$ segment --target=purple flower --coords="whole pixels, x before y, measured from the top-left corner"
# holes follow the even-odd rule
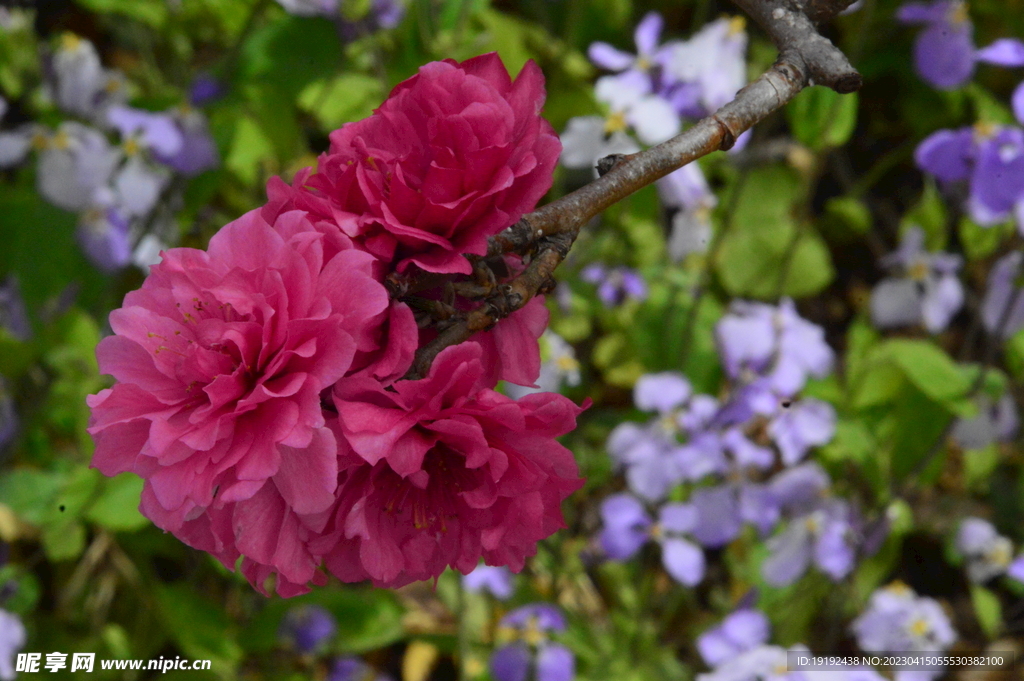
[[[666,430],[661,423],[653,422],[644,426],[631,422],[627,422],[618,425],[611,433],[606,445],[608,452],[619,466],[623,467],[630,490],[649,501],[657,501],[663,498],[671,487],[683,479],[683,473],[677,460],[678,444],[675,439],[675,432]]]
[[[287,613],[282,622],[278,633],[279,637],[290,644],[299,652],[305,654],[312,653],[334,636],[337,630],[337,624],[333,615],[323,607],[316,605],[304,605],[293,608]]]
[[[997,333],[1003,338],[1009,338],[1024,326],[1024,294],[1018,280],[1021,274],[1021,267],[1024,255],[1021,251],[1015,251],[1004,256],[997,261],[989,274],[987,290],[982,305],[982,320],[986,329],[991,333]]]
[[[915,151],[915,159],[919,168],[933,175],[941,181],[949,183],[968,180],[973,167],[975,155],[975,129],[969,127],[955,130],[939,130],[922,141]]]
[[[123,77],[117,72],[104,69],[95,48],[91,42],[69,33],[64,33],[50,63],[52,78],[51,92],[58,106],[66,112],[96,121],[102,120],[102,113],[108,105],[120,103],[124,98]]]
[[[377,673],[374,669],[360,658],[351,656],[336,658],[327,677],[327,681],[392,681],[389,676]]]
[[[213,139],[209,132],[206,119],[201,112],[193,110],[182,110],[173,115],[173,121],[183,141],[177,153],[167,153],[154,149],[154,155],[157,160],[187,177],[191,177],[210,169],[215,168],[219,165],[219,154]]]
[[[366,15],[355,21],[348,20],[343,17],[337,24],[344,40],[352,41],[375,32],[381,29],[395,28],[404,16],[405,8],[400,0],[372,0],[369,11]]]
[[[665,504],[659,509],[657,522],[653,522],[639,501],[627,494],[619,494],[606,498],[601,507],[603,526],[600,541],[605,553],[614,560],[627,560],[637,553],[647,541],[654,540],[661,544],[663,565],[668,573],[678,582],[687,586],[696,586],[704,577],[705,563],[703,551],[683,535],[694,532],[698,525],[698,510],[694,505],[678,503]]]
[[[596,42],[591,44],[588,50],[588,56],[597,66],[613,72],[623,72],[638,82],[646,83],[646,93],[656,89],[656,82],[660,79],[663,68],[671,57],[673,45],[659,46],[659,41],[664,22],[661,16],[656,12],[648,12],[636,27],[634,37],[638,55],[633,55],[619,50],[604,42]]]
[[[712,113],[733,99],[735,95],[746,83],[746,68],[745,55],[747,44],[744,20],[740,17],[718,19],[707,24],[687,41],[675,45],[666,69],[671,78],[680,83],[664,95],[671,100],[680,115],[696,118]]]
[[[944,253],[931,253],[924,251],[924,232],[916,225],[905,231],[899,248],[882,260],[883,266],[897,270],[902,276],[883,279],[872,292],[871,303],[872,322],[880,329],[922,323],[932,334],[945,329],[951,319],[962,307],[964,300],[963,287],[956,275],[962,263],[960,256]]]
[[[803,672],[788,670],[788,651],[778,646],[761,645],[746,651],[725,661],[711,672],[696,675],[697,681],[807,681],[814,678]],[[793,652],[807,653],[807,649],[801,646],[793,648]]]
[[[779,415],[771,421],[768,427],[768,433],[779,448],[783,463],[788,466],[794,465],[804,457],[809,448],[826,444],[830,442],[835,432],[837,419],[834,408],[828,403],[811,398],[804,398],[783,409]]]
[[[769,640],[770,626],[768,619],[761,611],[753,609],[743,609],[732,613],[724,619],[722,623],[700,635],[696,642],[697,649],[707,664],[716,667],[739,655],[764,644]]]
[[[634,388],[634,405],[643,411],[657,413],[664,416],[670,414],[685,404],[692,394],[692,389],[688,380],[681,374],[677,372],[665,372],[661,373],[644,375],[638,380]]]
[[[487,591],[500,600],[506,600],[512,596],[515,590],[514,581],[514,576],[506,566],[495,566],[479,565],[471,572],[462,577],[463,587],[467,590],[473,592]]]
[[[627,298],[643,301],[647,296],[647,287],[642,277],[632,269],[626,267],[606,268],[603,264],[595,263],[584,268],[580,274],[581,279],[590,283],[598,285],[598,296],[606,307],[615,307],[622,304]]]
[[[1020,582],[1024,582],[1024,554],[1020,554],[1015,558],[1007,568],[1006,572],[1008,576]]]
[[[496,681],[526,681],[530,674],[531,667],[535,670],[534,681],[570,681],[575,675],[574,655],[567,648],[550,640],[550,633],[564,631],[567,625],[564,617],[558,608],[549,604],[539,603],[521,607],[507,614],[499,623],[499,635],[514,642],[496,650],[491,657],[491,672]]]
[[[853,569],[855,557],[851,539],[852,531],[849,508],[843,500],[834,499],[824,502],[811,512],[791,520],[787,528],[767,542],[770,554],[762,566],[762,574],[767,582],[777,587],[790,584],[803,575],[812,562],[835,581],[839,581]]]
[[[563,146],[560,158],[561,163],[568,168],[587,168],[592,170],[594,177],[597,177],[597,162],[607,156],[617,154],[631,154],[640,150],[639,144],[626,133],[626,124],[624,119],[620,121],[613,115],[607,119],[597,116],[583,116],[571,118],[561,136]]]
[[[224,93],[224,88],[220,81],[209,73],[200,73],[193,80],[189,89],[189,101],[192,106],[197,107],[203,106],[212,102],[220,98]]]
[[[956,640],[957,636],[941,606],[934,599],[918,596],[904,584],[897,582],[874,592],[865,611],[852,622],[852,629],[860,648],[867,652],[920,652],[945,650]]]
[[[124,267],[131,262],[131,247],[128,220],[115,208],[98,207],[83,213],[76,232],[80,244],[87,257],[96,267],[105,272],[114,272]]]
[[[976,60],[1003,66],[1024,66],[1024,44],[1012,39],[1001,39],[980,50],[976,50],[973,39],[973,26],[968,15],[966,3],[959,0],[938,0],[929,4],[913,2],[903,5],[897,13],[897,19],[907,24],[924,24],[925,28],[917,37],[914,48],[915,68],[922,79],[940,90],[952,90],[967,82],[973,74]]]
[[[151,149],[156,154],[166,157],[173,156],[179,152],[183,144],[182,134],[172,117],[165,113],[156,113],[123,106],[112,106],[107,111],[107,120],[121,135],[126,140],[131,140],[147,149]]]
[[[338,13],[339,5],[339,0],[277,0],[280,5],[289,13],[299,16],[331,16]]]
[[[696,525],[690,532],[699,543],[708,548],[717,548],[725,545],[734,539],[739,533],[742,523],[736,489],[731,485],[722,485],[717,487],[704,487],[696,490],[690,497],[690,502],[696,510]]]
[[[69,121],[62,123],[57,132],[45,140],[45,146],[39,154],[37,170],[37,189],[45,198],[58,207],[75,212],[83,210],[90,206],[98,189],[107,185],[122,157],[120,152],[111,146],[104,135],[96,130],[78,123]]]
[[[12,131],[0,131],[0,169],[12,167],[21,163],[29,151],[36,126],[32,124],[25,124]],[[6,99],[0,96],[0,123],[6,114],[8,106]]]
[[[711,237],[711,211],[717,204],[717,199],[709,187],[698,163],[690,163],[675,171],[658,181],[658,189],[665,206],[678,209],[672,219],[672,229],[668,243],[669,256],[677,262],[692,252],[702,252],[706,250]]]
[[[982,583],[1007,571],[1013,558],[1013,546],[1009,539],[999,534],[989,522],[979,518],[969,517],[961,522],[956,539],[956,548],[966,558],[968,576],[972,582]]]
[[[0,286],[0,329],[4,330],[15,339],[22,341],[26,341],[31,337],[32,331],[17,280],[13,275],[9,275],[5,283]]]
[[[1008,391],[994,404],[984,394],[976,400],[979,408],[978,415],[970,419],[958,419],[954,426],[951,435],[960,447],[967,450],[981,449],[997,441],[1004,442],[1012,440],[1018,430],[1019,422],[1016,405],[1012,396]]]
[[[970,193],[968,205],[972,218],[982,225],[994,225],[1007,219],[1017,211],[1024,210],[1024,130],[1014,127],[1002,127],[991,136],[987,136],[977,143],[974,167],[970,181]],[[1018,227],[1024,227],[1024,221],[1019,223]]]
[[[15,655],[26,643],[26,633],[21,621],[17,616],[0,608],[0,680],[7,681],[13,680],[16,676],[14,664]]]
[[[834,353],[825,341],[823,329],[799,316],[792,301],[786,298],[776,307],[760,303],[734,301],[728,313],[717,323],[716,336],[726,373],[733,379],[742,379],[750,374],[766,376],[770,389],[782,396],[791,396],[803,388],[808,376],[823,378],[831,372]]]

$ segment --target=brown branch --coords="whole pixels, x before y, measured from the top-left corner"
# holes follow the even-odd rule
[[[647,150],[618,158],[601,166],[606,172],[589,184],[530,213],[489,241],[488,257],[507,253],[536,254],[524,273],[507,284],[499,286],[486,303],[467,314],[418,351],[407,379],[425,376],[433,360],[442,349],[465,340],[525,305],[548,280],[568,251],[583,225],[613,204],[687,164],[714,151],[731,149],[739,135],[793,99],[805,86],[823,84],[843,94],[860,88],[863,79],[838,48],[816,31],[815,24],[829,19],[850,5],[853,0],[733,0],[766,30],[780,52],[777,61],[770,69],[738,93],[735,99],[676,137]]]

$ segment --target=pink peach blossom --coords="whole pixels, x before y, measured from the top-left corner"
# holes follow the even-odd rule
[[[320,393],[348,372],[357,353],[372,353],[377,347],[388,304],[387,290],[373,277],[374,258],[361,250],[341,250],[325,260],[325,236],[313,229],[303,212],[283,212],[272,226],[256,210],[227,225],[211,240],[208,252],[185,248],[167,250],[140,290],[127,294],[123,306],[109,315],[114,334],[100,342],[97,352],[101,371],[117,379],[115,386],[87,399],[93,413],[89,429],[97,445],[92,465],[108,476],[131,470],[145,479],[142,511],[160,527],[175,532],[208,510],[265,495],[268,483],[289,509],[306,514],[322,511],[334,504],[338,460],[336,438],[325,425]]]

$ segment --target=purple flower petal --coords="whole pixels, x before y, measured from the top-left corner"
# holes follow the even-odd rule
[[[603,522],[603,528],[600,537],[601,544],[606,554],[614,560],[627,560],[637,553],[649,537],[649,531],[652,521],[640,502],[629,494],[619,494],[606,498],[601,505],[601,515]]]
[[[989,275],[987,291],[982,305],[982,317],[986,330],[994,334],[998,328],[1003,338],[1009,338],[1024,326],[1024,293],[1018,294],[1019,287],[1015,285],[1016,278],[1019,276],[1024,253],[1015,250],[998,260]]]
[[[956,23],[937,23],[928,27],[918,35],[914,48],[914,58],[916,70],[923,80],[940,90],[950,90],[958,88],[969,80],[973,74],[975,51],[973,40],[973,25],[968,21]]]
[[[1024,66],[1024,42],[1010,38],[1003,38],[995,41],[991,44],[978,50],[975,55],[976,60],[1005,67],[1015,67]]]
[[[762,575],[768,583],[774,586],[784,586],[792,583],[806,572],[811,560],[811,535],[805,519],[799,518],[792,521],[782,533],[769,540],[768,547],[771,553],[762,565]]]
[[[506,566],[495,566],[479,565],[472,572],[462,577],[463,587],[472,592],[487,591],[500,600],[506,600],[511,597],[514,592],[514,576]]]
[[[490,662],[491,672],[496,681],[526,681],[530,666],[531,656],[529,649],[523,644],[517,643],[498,649],[492,654]]]
[[[167,114],[161,114],[135,109],[125,106],[113,106],[107,112],[108,122],[117,129],[123,137],[131,137],[138,134],[146,146],[163,156],[173,156],[181,149],[183,141],[181,133],[171,116]]]
[[[1011,562],[1007,569],[1007,575],[1012,578],[1020,582],[1024,582],[1024,554],[1021,554]]]
[[[956,540],[957,550],[966,555],[974,554],[983,552],[987,547],[998,535],[997,531],[988,521],[974,517],[970,517],[963,520],[959,527]]]
[[[778,522],[781,514],[780,502],[776,494],[769,485],[751,483],[742,485],[740,489],[739,500],[740,516],[742,520],[755,526],[762,537],[771,532]]]
[[[1018,122],[1022,125],[1024,125],[1024,82],[1022,82],[1013,92],[1011,101],[1014,114]]]
[[[567,624],[564,616],[558,607],[547,603],[534,603],[515,609],[503,617],[500,623],[501,625],[523,629],[530,621],[535,619],[537,627],[542,630],[565,631]]]
[[[1016,128],[1004,128],[980,144],[970,187],[970,210],[975,220],[984,225],[994,224],[1006,219],[1024,194],[1024,131]]]
[[[667,503],[659,511],[658,522],[663,532],[680,534],[692,532],[696,526],[699,518],[697,509],[692,504],[678,503]]]
[[[814,561],[818,568],[835,581],[843,579],[854,567],[855,555],[849,539],[851,531],[848,510],[844,502],[837,501],[825,512],[825,518],[818,530],[814,545]]]
[[[918,282],[903,278],[887,278],[880,281],[872,291],[870,302],[871,323],[878,329],[885,329],[912,326],[919,323],[922,318],[922,304],[923,292]]]
[[[661,414],[667,414],[683,405],[690,396],[692,392],[690,384],[682,374],[675,372],[663,372],[663,373],[643,375],[637,382],[634,388],[634,402],[637,408],[647,412],[655,411]]]
[[[654,54],[657,48],[664,22],[660,14],[652,11],[646,14],[636,28],[634,36],[639,55],[644,56],[649,56]]]
[[[684,585],[692,587],[700,583],[704,575],[705,569],[705,560],[703,551],[696,545],[684,539],[678,538],[664,540],[662,547],[662,558],[665,569],[675,580]]]
[[[695,491],[691,497],[691,502],[698,510],[698,523],[691,533],[704,547],[713,548],[724,546],[738,535],[741,527],[738,504],[735,493],[729,485],[724,485],[714,488],[702,488]]]
[[[575,663],[573,654],[569,649],[562,645],[554,643],[549,643],[538,649],[536,664],[536,681],[571,681],[575,674]]]
[[[778,502],[789,512],[798,512],[811,506],[829,486],[831,481],[822,467],[816,463],[806,463],[781,472],[773,477],[769,485]]]
[[[321,606],[310,604],[296,607],[290,610],[283,619],[278,633],[279,637],[290,643],[301,653],[311,653],[335,634],[337,629],[337,624],[333,615],[327,610]]]
[[[610,71],[616,72],[625,70],[632,66],[635,60],[634,55],[629,54],[615,48],[609,44],[604,42],[596,42],[591,44],[588,50],[588,56],[595,65]]]
[[[939,130],[922,141],[915,151],[915,160],[919,168],[945,182],[963,181],[969,178],[975,152],[974,133],[970,127],[956,130]]]
[[[911,2],[900,7],[896,14],[897,20],[903,23],[914,24],[924,24],[942,22],[949,13],[951,2],[941,1],[940,2],[924,3]]]

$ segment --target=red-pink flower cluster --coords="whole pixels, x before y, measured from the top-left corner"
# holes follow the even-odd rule
[[[420,330],[407,304],[390,298],[383,282],[393,272],[422,270],[456,276],[471,271],[464,255],[485,253],[487,239],[529,211],[549,187],[561,144],[539,113],[544,98],[543,77],[531,62],[513,82],[495,54],[458,63],[448,60],[423,66],[419,74],[399,85],[372,117],[337,130],[316,172],[301,172],[293,185],[271,181],[269,203],[222,228],[206,250],[169,249],[145,281],[109,318],[114,333],[97,347],[101,371],[117,379],[113,387],[89,398],[96,451],[92,464],[107,476],[131,470],[145,480],[140,510],[158,526],[234,568],[240,558],[242,573],[265,594],[271,574],[280,596],[293,596],[335,577],[390,587],[435,577],[448,566],[468,573],[480,561],[520,569],[539,541],[564,525],[559,504],[581,484],[572,455],[554,439],[570,431],[581,409],[560,394],[540,393],[515,401],[493,390],[500,379],[531,385],[539,373],[538,339],[548,320],[539,298],[474,339],[442,351],[423,380],[401,380],[431,330]]]

